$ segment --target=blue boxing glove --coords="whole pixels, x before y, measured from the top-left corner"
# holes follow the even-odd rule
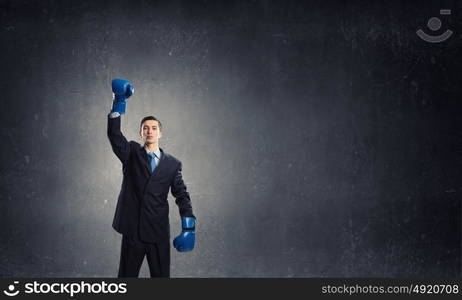
[[[180,252],[185,252],[193,250],[195,243],[195,225],[196,221],[195,217],[183,217],[181,218],[182,222],[182,232],[174,239],[173,244],[176,249]]]
[[[134,92],[134,88],[131,83],[127,80],[123,79],[113,79],[112,82],[112,90],[114,94],[114,99],[113,106],[111,112],[112,113],[117,112],[120,114],[125,114],[126,106],[126,99],[130,97]]]

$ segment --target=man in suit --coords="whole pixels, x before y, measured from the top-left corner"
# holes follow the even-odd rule
[[[113,107],[108,117],[108,137],[113,151],[122,163],[123,175],[122,187],[119,195],[112,227],[123,235],[122,240],[121,253],[118,277],[138,277],[142,262],[146,254],[151,277],[170,277],[170,236],[168,194],[170,189],[176,201],[182,221],[182,232],[174,241],[174,247],[181,252],[189,251],[194,248],[195,238],[195,218],[193,214],[190,197],[182,177],[182,163],[159,147],[159,140],[162,136],[162,125],[160,121],[152,116],[145,117],[140,123],[140,135],[143,141],[143,146],[134,141],[128,142],[121,131],[121,115],[125,113],[126,99],[133,94],[134,89],[130,82],[124,79],[113,79],[112,84],[114,95]]]

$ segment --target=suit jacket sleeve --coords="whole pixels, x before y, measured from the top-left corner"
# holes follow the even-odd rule
[[[182,166],[181,162],[180,162],[175,174],[175,176],[171,185],[171,189],[172,195],[176,198],[175,202],[178,206],[181,217],[194,217],[189,194],[187,191],[187,188],[182,178]]]
[[[130,149],[130,144],[123,135],[121,131],[121,117],[111,118],[110,119],[108,115],[108,128],[107,132],[110,143],[113,151],[123,164],[124,164],[128,161]]]

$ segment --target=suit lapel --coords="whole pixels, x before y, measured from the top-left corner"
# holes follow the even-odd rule
[[[151,173],[149,162],[149,159],[147,154],[143,146],[141,146],[138,151],[137,153],[141,162],[144,166],[146,170],[150,175]]]

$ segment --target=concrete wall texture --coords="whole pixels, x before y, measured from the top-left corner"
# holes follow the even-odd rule
[[[462,128],[460,120],[462,88],[460,77],[462,70],[462,3],[451,1],[267,1],[0,1],[0,6],[1,95],[0,218],[0,276],[77,277],[112,277],[117,275],[121,237],[111,226],[122,177],[120,162],[112,152],[106,134],[107,115],[112,103],[111,78],[128,78],[135,87],[135,95],[128,100],[127,112],[121,126],[127,139],[140,141],[137,134],[140,118],[153,114],[165,125],[160,147],[183,161],[183,173],[198,221],[196,247],[191,253],[172,252],[172,277],[457,277],[461,275]],[[455,33],[442,43],[426,43],[415,34],[419,28],[436,35],[449,28]],[[169,195],[172,237],[180,231],[180,221],[174,197]],[[434,33],[426,27],[430,17],[440,17],[443,27]],[[442,8],[452,9],[452,15],[439,15]],[[150,276],[145,262],[140,276]]]

